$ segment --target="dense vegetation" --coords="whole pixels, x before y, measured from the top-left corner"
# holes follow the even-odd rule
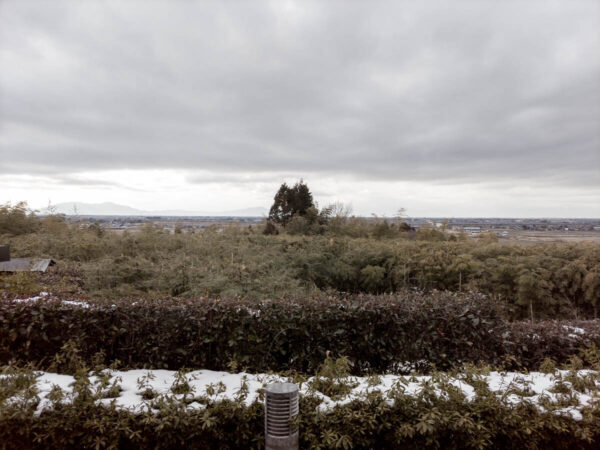
[[[474,239],[429,228],[410,231],[400,222],[354,218],[328,209],[326,221],[310,221],[304,216],[293,216],[279,235],[264,235],[261,228],[211,228],[199,233],[170,233],[150,224],[138,232],[111,233],[92,223],[83,227],[69,224],[56,215],[41,219],[26,214],[22,206],[0,208],[0,241],[11,244],[13,256],[51,257],[59,262],[55,276],[26,279],[4,277],[5,291],[20,293],[30,285],[31,289],[49,285],[54,289],[83,293],[97,298],[182,296],[241,296],[259,299],[289,295],[310,295],[335,292],[376,294],[397,292],[414,288],[424,291],[439,290],[458,291],[475,290],[492,295],[495,301],[508,305],[507,314],[512,318],[597,318],[600,296],[600,246],[592,243],[522,245],[497,243],[492,236]],[[14,216],[25,225],[14,227]]]
[[[69,224],[61,216],[36,217],[23,204],[0,206],[0,243],[9,243],[16,257],[51,257],[59,263],[46,274],[19,273],[0,276],[0,384],[0,448],[260,448],[264,446],[262,402],[245,403],[243,387],[235,401],[215,399],[182,391],[185,383],[172,387],[172,395],[151,398],[151,407],[139,414],[117,408],[111,401],[120,395],[119,385],[91,386],[89,377],[110,367],[178,370],[178,379],[185,380],[185,368],[279,372],[302,382],[315,373],[315,390],[332,398],[353,387],[350,374],[368,374],[375,384],[381,373],[428,372],[437,384],[427,384],[417,395],[406,393],[400,384],[384,395],[375,391],[324,412],[317,394],[302,395],[299,423],[301,448],[474,448],[518,446],[524,448],[597,448],[600,441],[600,413],[596,403],[581,407],[577,396],[596,397],[600,364],[600,322],[579,319],[596,317],[600,292],[600,246],[592,244],[541,244],[533,246],[499,244],[492,235],[474,239],[432,228],[413,230],[401,221],[369,220],[351,217],[337,206],[318,211],[301,184],[278,192],[279,203],[264,226],[253,228],[210,228],[200,233],[171,233],[153,225],[119,235],[94,224]],[[480,375],[491,370],[540,370],[559,374],[550,399],[545,393],[535,407],[527,382],[511,385],[500,395],[482,384]],[[40,412],[33,368],[74,375],[71,397],[53,387],[50,408]],[[459,374],[478,394],[468,399],[448,378]],[[535,317],[536,323],[512,320]],[[200,409],[186,408],[192,402],[202,405]],[[579,416],[566,414],[577,407]],[[556,372],[558,364],[569,371]]]

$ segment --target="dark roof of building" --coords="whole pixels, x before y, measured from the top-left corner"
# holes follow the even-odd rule
[[[49,266],[56,264],[52,259],[43,259],[21,258],[14,258],[7,261],[0,262],[0,272],[30,271],[34,272],[36,271],[41,272],[45,272]]]

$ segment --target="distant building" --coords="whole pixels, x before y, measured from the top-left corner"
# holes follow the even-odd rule
[[[56,263],[51,259],[18,258],[10,258],[10,245],[0,245],[0,272],[16,272],[20,271],[45,272],[48,268]]]

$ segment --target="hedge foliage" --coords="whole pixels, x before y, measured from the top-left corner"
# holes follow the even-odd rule
[[[600,445],[600,414],[582,423],[548,413],[540,414],[531,407],[511,409],[501,408],[494,402],[455,403],[450,401],[440,401],[433,407],[425,400],[406,400],[391,408],[382,399],[375,399],[369,404],[355,403],[339,408],[325,417],[309,409],[315,405],[309,399],[301,402],[301,410],[311,411],[303,414],[300,426],[300,447],[318,449],[402,448],[409,449],[436,448],[454,449],[475,448],[571,449],[596,448]],[[256,404],[248,408],[227,402],[223,402],[200,412],[192,412],[173,407],[156,415],[136,415],[99,406],[66,405],[37,417],[12,408],[0,415],[0,449],[54,448],[110,448],[129,449],[182,448],[215,449],[264,448],[264,418],[262,405]]]
[[[574,335],[556,321],[531,327],[506,322],[496,303],[477,293],[455,294],[437,292],[425,295],[418,292],[410,292],[402,295],[294,298],[258,302],[244,299],[180,299],[97,301],[87,308],[48,297],[35,302],[17,302],[6,300],[0,302],[0,363],[31,363],[40,368],[47,368],[57,363],[66,342],[78,350],[78,357],[90,364],[120,362],[123,367],[179,369],[183,367],[222,370],[233,366],[255,372],[291,370],[306,373],[314,372],[329,353],[348,357],[354,374],[375,373],[405,373],[413,369],[426,370],[431,366],[446,369],[468,362],[482,362],[514,368],[535,368],[546,356],[563,363],[585,346],[600,342],[600,324],[596,322],[578,322],[587,330],[585,335]]]
[[[355,400],[328,411],[319,410],[320,399],[313,395],[301,396],[299,424],[300,447],[320,449],[401,448],[413,449],[430,448],[546,448],[558,449],[597,448],[600,443],[600,408],[588,407],[579,421],[550,411],[541,412],[533,405],[523,401],[514,405],[482,386],[476,388],[477,396],[469,400],[453,386],[448,385],[441,391],[425,388],[417,394],[406,394],[399,388],[386,397],[374,390],[365,400]],[[21,372],[0,380],[0,449],[52,448],[117,448],[128,449],[151,448],[264,448],[264,408],[259,400],[246,406],[243,399],[212,402],[204,398],[203,409],[187,409],[184,401],[175,401],[172,396],[155,401],[153,408],[137,414],[117,409],[114,404],[98,405],[86,372],[77,373],[74,388],[76,394],[72,402],[63,402],[60,393],[52,397],[53,408],[35,415],[37,402],[33,373]],[[562,401],[568,405],[570,401],[567,394]]]

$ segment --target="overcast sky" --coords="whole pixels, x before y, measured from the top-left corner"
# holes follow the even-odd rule
[[[269,205],[281,182],[304,178],[321,206],[337,200],[353,205],[355,214],[391,214],[403,206],[411,216],[507,216],[600,217],[600,1],[413,1],[409,2],[287,1],[58,1],[0,0],[0,202],[27,200],[32,207],[67,201],[115,202],[143,209],[178,209],[214,211]]]

